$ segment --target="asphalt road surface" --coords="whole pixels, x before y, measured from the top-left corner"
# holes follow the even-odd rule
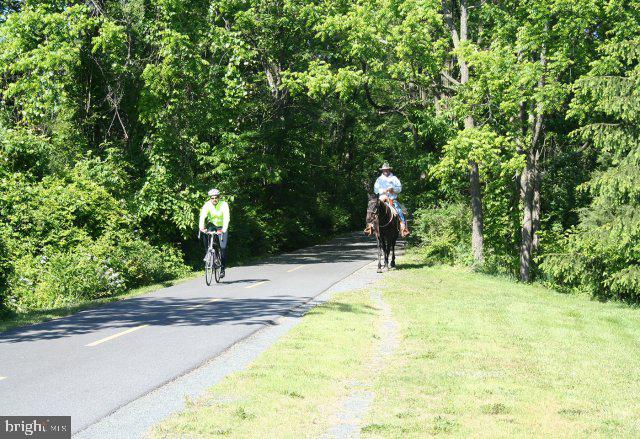
[[[71,416],[73,433],[81,430],[103,418],[118,408],[201,365],[234,344],[297,307],[312,299],[332,285],[375,259],[375,240],[354,234],[336,239],[326,244],[279,256],[248,266],[229,268],[223,282],[206,287],[203,277],[144,295],[80,312],[72,316],[0,334],[0,415]]]

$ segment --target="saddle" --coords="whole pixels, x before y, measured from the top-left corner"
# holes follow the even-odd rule
[[[395,217],[399,216],[397,210],[394,206],[392,201],[388,199],[384,202],[389,206],[392,216],[392,218]],[[404,237],[408,236],[410,232],[409,231],[405,224],[401,224],[401,229],[400,231],[403,237]],[[400,208],[401,209],[406,221],[408,220],[408,213],[405,206],[402,204],[398,202],[398,204]]]
[[[398,214],[397,210],[393,205],[393,203],[389,200],[385,201],[385,202],[388,206],[390,208],[392,217],[394,217],[398,216]]]

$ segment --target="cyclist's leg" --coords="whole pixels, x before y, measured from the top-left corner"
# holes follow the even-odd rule
[[[220,235],[219,234],[219,239],[221,254],[221,264],[223,271],[226,266],[227,251],[228,239],[228,232],[225,232]]]
[[[222,235],[211,235],[211,239],[214,239],[214,245],[216,245],[220,251],[220,264],[222,269],[224,270],[225,265],[227,261],[227,233],[223,233]],[[211,225],[209,228],[210,231],[215,232],[222,229],[222,227]]]
[[[203,244],[204,248],[205,255],[204,259],[206,262],[206,256],[208,251],[210,235],[209,235],[205,233],[200,233],[200,239]]]

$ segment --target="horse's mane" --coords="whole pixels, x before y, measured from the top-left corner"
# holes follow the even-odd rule
[[[389,205],[378,198],[376,206],[378,213],[377,219],[379,228],[386,228],[395,223],[396,216],[394,216],[393,211]]]

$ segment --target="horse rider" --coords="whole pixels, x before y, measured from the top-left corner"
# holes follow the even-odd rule
[[[228,228],[230,219],[229,206],[227,202],[220,200],[220,191],[214,188],[208,192],[209,200],[205,202],[201,209],[199,219],[199,228],[201,232],[215,232],[221,230],[222,234],[219,237],[219,241],[221,253],[221,265],[220,278],[225,277],[225,273],[228,238]],[[209,240],[214,237],[206,233],[204,237],[205,248],[208,248]]]
[[[374,185],[374,192],[378,195],[380,200],[384,202],[389,202],[396,209],[401,221],[401,233],[403,237],[408,235],[409,231],[407,225],[402,209],[397,199],[399,194],[402,190],[402,185],[398,177],[392,174],[392,169],[386,161],[381,168],[382,174],[377,179]]]

